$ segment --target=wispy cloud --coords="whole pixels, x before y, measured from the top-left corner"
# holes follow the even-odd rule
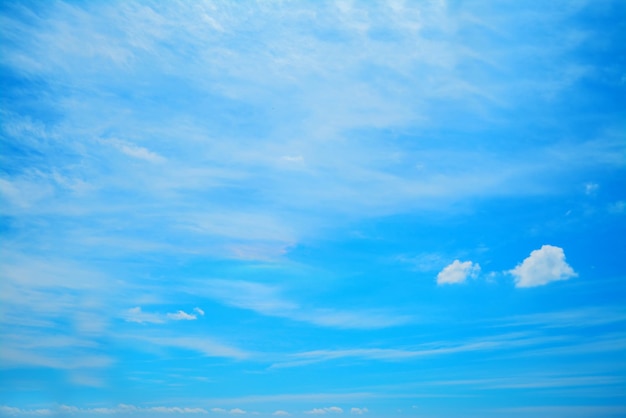
[[[138,159],[147,161],[153,163],[157,163],[164,162],[165,158],[143,147],[117,139],[108,139],[103,141],[103,143],[109,144],[123,153],[131,157]]]
[[[503,327],[521,327],[528,326],[546,328],[575,328],[600,326],[620,322],[626,322],[626,311],[620,307],[586,307],[579,309],[549,312],[521,315],[497,319],[494,321]]]
[[[527,83],[501,84],[460,70],[479,63],[488,71],[510,71],[520,56],[458,43],[463,29],[489,28],[494,33],[506,33],[508,28],[490,24],[468,12],[460,20],[445,4],[436,2],[410,7],[387,4],[379,7],[297,4],[287,13],[279,6],[241,5],[186,5],[176,8],[165,4],[113,7],[59,3],[45,9],[56,17],[49,26],[36,18],[4,19],[10,33],[23,33],[4,48],[3,59],[18,73],[41,77],[53,85],[71,85],[64,100],[47,95],[43,105],[64,114],[65,124],[46,124],[19,116],[17,109],[6,118],[5,131],[18,144],[27,136],[51,158],[57,158],[56,174],[94,186],[86,196],[63,194],[50,169],[39,165],[39,176],[14,175],[2,178],[0,189],[16,209],[30,208],[48,214],[78,211],[85,225],[98,218],[101,206],[144,230],[157,229],[227,240],[229,245],[280,243],[281,249],[350,219],[447,207],[446,203],[468,198],[559,191],[557,184],[546,184],[545,172],[577,170],[581,165],[624,164],[617,158],[624,145],[620,137],[597,138],[584,143],[546,144],[546,151],[506,152],[474,137],[466,148],[437,146],[404,147],[380,134],[387,129],[433,128],[442,102],[487,119],[495,118],[505,106],[493,97],[512,97],[516,91],[528,89]],[[242,52],[226,41],[246,27],[267,48]],[[127,208],[136,206],[139,195],[147,207],[159,208],[159,217],[140,216]],[[558,42],[542,53],[559,57],[576,46]],[[246,195],[236,203],[237,212],[220,197]],[[362,141],[351,133],[367,129],[372,140]],[[140,170],[128,164],[128,158],[149,163]],[[282,21],[282,26],[268,30],[261,21]],[[532,89],[545,90],[546,78],[538,77]],[[244,115],[250,115],[234,129],[230,121]],[[250,13],[258,16],[252,28],[244,17]],[[186,46],[185,53],[171,46],[173,41]],[[111,235],[107,228],[98,228],[101,235]],[[475,142],[487,148],[475,153]],[[585,68],[585,76],[593,77],[593,69]],[[425,34],[429,31],[443,35],[435,38]],[[307,45],[305,53],[292,45]],[[102,156],[105,146],[114,151]],[[563,164],[553,165],[555,155]],[[307,166],[294,172],[293,165]],[[65,139],[50,143],[50,137]],[[314,22],[304,16],[317,15]],[[301,32],[302,22],[310,29]]]
[[[461,246],[470,241],[500,239],[489,220],[494,206],[514,196],[516,210],[525,211],[528,196],[542,196],[541,202],[569,202],[569,197],[605,208],[613,225],[624,212],[624,196],[612,191],[625,170],[623,110],[615,103],[624,86],[623,70],[613,60],[621,49],[618,24],[598,17],[615,13],[616,2],[558,2],[538,7],[528,2],[371,2],[3,2],[0,12],[0,74],[3,98],[0,113],[0,252],[0,367],[11,369],[7,388],[23,375],[37,374],[46,387],[81,397],[80,387],[123,383],[126,367],[137,368],[136,350],[150,351],[150,367],[164,371],[200,359],[222,396],[243,402],[201,403],[207,410],[169,406],[67,407],[42,410],[5,407],[3,414],[43,415],[228,413],[253,415],[254,402],[274,402],[266,411],[285,412],[336,404],[357,415],[367,409],[347,407],[384,393],[343,393],[329,380],[324,392],[299,393],[301,380],[281,377],[298,370],[266,370],[273,361],[274,368],[345,361],[392,369],[390,362],[439,357],[464,363],[465,355],[489,353],[513,357],[615,353],[624,346],[623,334],[602,330],[622,326],[622,313],[595,311],[541,313],[550,305],[535,291],[532,304],[493,302],[498,320],[481,320],[475,307],[500,289],[496,284],[483,293],[436,309],[431,305],[452,286],[427,288],[377,264],[378,250],[421,255],[402,260],[439,284],[465,283],[480,271]],[[543,246],[507,273],[519,287],[537,286],[577,276],[559,247]],[[440,318],[441,310],[479,326],[462,330],[443,320],[433,338],[432,322],[416,325],[417,317]],[[463,226],[444,238],[441,225],[453,225],[460,212],[481,215],[484,225]],[[343,234],[349,228],[370,228],[382,237],[348,244]],[[163,374],[156,389],[144,381],[136,396],[161,396],[166,391]],[[291,262],[325,270],[319,277],[309,271],[285,274]],[[236,396],[255,391],[232,382],[258,383],[263,395]],[[515,230],[516,246],[525,245],[524,225]],[[523,332],[489,336],[494,326]],[[432,241],[408,239],[407,235],[433,233]],[[179,389],[181,396],[200,396],[201,391]],[[228,277],[234,280],[193,280],[189,277]],[[487,258],[479,260],[483,268],[499,264]],[[241,374],[258,373],[264,378],[242,379]],[[414,220],[434,228],[419,232]],[[279,345],[273,332],[290,337]],[[574,263],[584,272],[584,257]],[[343,255],[359,253],[359,261]]]
[[[156,324],[163,323],[169,320],[178,321],[184,320],[188,321],[197,319],[197,315],[188,313],[181,310],[171,313],[162,314],[158,313],[144,312],[141,307],[133,307],[124,312],[123,317],[127,322],[146,323],[154,323]],[[202,316],[204,314],[202,310],[196,307],[193,311]]]
[[[404,315],[397,315],[381,310],[344,310],[328,308],[308,308],[283,297],[280,287],[245,281],[212,279],[199,282],[197,291],[226,305],[254,311],[260,314],[264,315],[289,319],[326,327],[364,329],[372,329],[390,327],[405,324],[411,321],[411,317]]]
[[[241,360],[246,359],[251,357],[252,353],[242,350],[238,348],[217,342],[208,337],[187,337],[183,336],[167,337],[138,336],[133,338],[142,342],[160,346],[187,350],[197,352],[208,357],[221,357]]]
[[[511,333],[467,341],[446,341],[424,344],[418,347],[396,348],[362,348],[338,350],[317,350],[293,354],[289,360],[273,364],[271,368],[295,367],[309,365],[314,363],[337,360],[348,358],[366,360],[389,361],[406,361],[422,357],[448,355],[469,352],[491,351],[523,348],[527,350],[532,347],[548,345],[564,341],[564,337],[554,336],[550,337],[533,335],[526,333]]]

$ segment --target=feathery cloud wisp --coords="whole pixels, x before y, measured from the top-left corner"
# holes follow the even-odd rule
[[[215,279],[202,282],[202,292],[207,296],[217,300],[226,305],[251,310],[263,315],[291,319],[325,327],[351,329],[370,329],[383,328],[400,325],[410,322],[412,318],[405,315],[398,315],[380,310],[344,310],[325,308],[306,308],[283,297],[280,288],[263,284],[239,280],[223,280]]]
[[[183,310],[179,310],[176,312],[163,314],[147,312],[143,311],[141,307],[134,307],[126,310],[123,316],[127,322],[144,323],[151,323],[158,324],[166,322],[168,320],[179,321],[184,320],[188,321],[197,319],[197,315],[184,312]],[[201,314],[199,308],[195,308],[194,312],[203,315],[203,311]]]

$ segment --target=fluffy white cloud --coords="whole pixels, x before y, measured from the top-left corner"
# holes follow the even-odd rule
[[[350,414],[363,414],[368,412],[368,409],[366,408],[359,408],[353,407],[350,412],[352,413]]]
[[[480,267],[478,263],[474,263],[470,261],[462,262],[458,260],[454,260],[451,264],[445,267],[437,276],[437,284],[451,284],[462,283],[469,277],[475,278],[480,271]]]
[[[565,280],[577,276],[577,273],[566,263],[563,249],[559,247],[548,245],[543,245],[540,249],[532,251],[530,255],[521,264],[517,265],[514,269],[509,271],[515,278],[516,287],[531,287],[544,285],[556,280]]]

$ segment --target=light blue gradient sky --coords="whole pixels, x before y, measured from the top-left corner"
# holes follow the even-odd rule
[[[622,1],[442,1],[322,2],[318,1],[0,1],[0,211],[0,417],[284,416],[455,417],[620,417],[626,415],[626,75],[626,4]]]

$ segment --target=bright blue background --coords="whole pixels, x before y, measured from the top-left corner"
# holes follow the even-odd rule
[[[0,416],[82,416],[257,415],[263,416],[364,415],[375,417],[618,417],[626,415],[626,222],[626,4],[622,1],[440,1],[372,2],[178,2],[174,1],[108,2],[0,2],[0,87],[1,109],[0,158],[1,259],[0,268]],[[517,287],[512,270],[544,245],[561,248],[575,275],[540,286]],[[480,273],[457,284],[437,284],[438,274],[455,260],[480,265]]]

